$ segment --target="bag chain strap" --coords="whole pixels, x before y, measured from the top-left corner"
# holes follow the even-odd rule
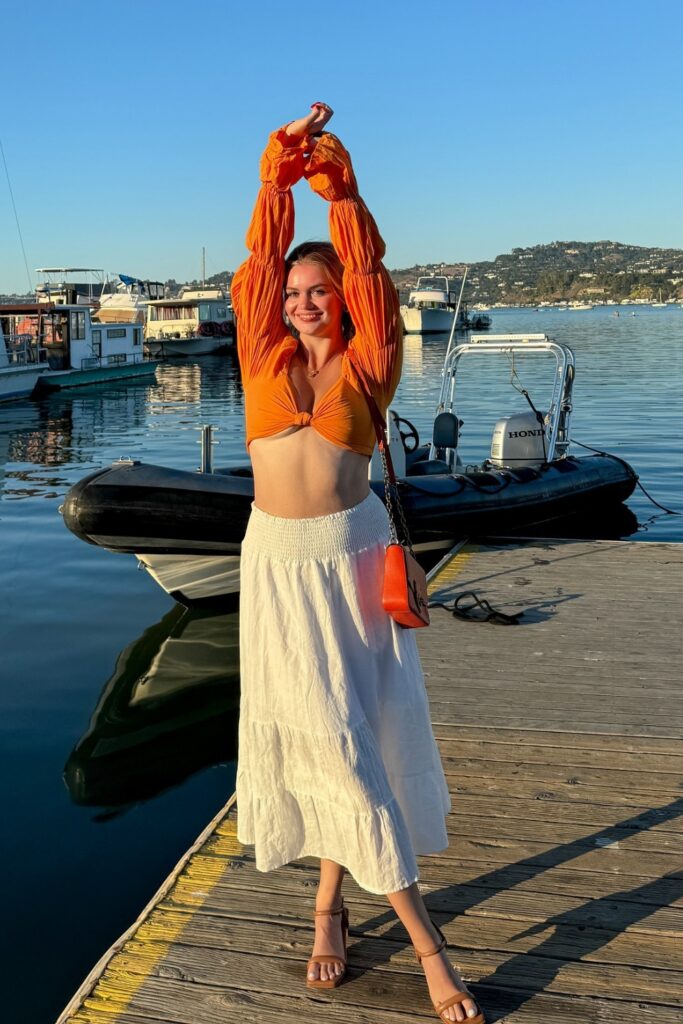
[[[390,522],[390,543],[400,543],[395,520],[399,518],[404,542],[412,557],[415,558],[404,512],[400,498],[397,481],[386,434],[386,423],[375,400],[365,382],[365,375],[356,363],[355,354],[350,348],[347,350],[350,361],[354,368],[363,394],[369,407],[378,442],[378,447],[382,463],[386,504]]]

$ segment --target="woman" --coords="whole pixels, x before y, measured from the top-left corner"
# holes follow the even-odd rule
[[[433,734],[414,632],[400,628],[381,606],[382,569],[389,529],[386,508],[368,484],[368,460],[376,443],[371,417],[353,365],[359,366],[384,413],[395,391],[401,374],[402,332],[396,291],[381,261],[385,249],[373,219],[360,197],[348,154],[334,135],[322,132],[333,112],[326,104],[314,104],[310,114],[273,133],[261,162],[261,186],[246,242],[252,254],[235,274],[231,293],[238,323],[238,349],[245,395],[246,441],[253,467],[255,496],[241,553],[240,638],[242,688],[237,782],[238,840],[255,846],[256,868],[267,871],[304,856],[320,857],[320,880],[316,898],[315,941],[306,976],[309,987],[335,987],[345,977],[348,916],[341,893],[345,868],[367,891],[386,894],[422,958],[430,993],[441,1020],[483,1022],[483,1016],[447,958],[443,936],[430,921],[417,887],[416,854],[435,852],[448,846],[444,820],[451,804]],[[285,257],[295,229],[291,186],[302,177],[329,203],[332,243],[307,243]]]

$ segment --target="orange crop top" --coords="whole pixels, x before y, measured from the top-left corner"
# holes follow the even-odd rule
[[[272,133],[261,161],[261,186],[246,239],[251,254],[233,277],[231,293],[237,320],[237,346],[245,395],[246,450],[253,439],[272,435],[292,425],[310,426],[335,445],[370,456],[375,446],[375,434],[370,413],[348,354],[350,348],[365,375],[380,409],[384,415],[400,379],[402,364],[402,328],[397,291],[381,261],[385,248],[372,216],[359,195],[349,155],[335,135],[325,132],[307,160],[304,155],[307,140],[287,135],[284,128]],[[329,222],[331,239],[344,267],[343,283],[345,302],[357,331],[342,356],[341,377],[317,400],[312,413],[299,411],[288,364],[298,344],[283,322],[284,261],[294,234],[294,210],[291,187],[304,175],[315,192],[330,202]]]

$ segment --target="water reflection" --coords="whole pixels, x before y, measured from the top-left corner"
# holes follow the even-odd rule
[[[3,408],[0,423],[0,457],[3,463],[0,471],[6,482],[2,497],[9,500],[34,496],[51,497],[71,486],[72,476],[60,474],[45,475],[30,467],[46,468],[69,467],[82,473],[82,467],[92,465],[92,454],[99,438],[111,436],[117,424],[125,425],[126,430],[143,430],[147,418],[148,398],[151,388],[149,382],[131,380],[120,385],[67,393],[56,392],[36,400],[29,400]],[[17,486],[17,480],[26,486]]]
[[[157,387],[150,397],[150,410],[153,415],[175,414],[178,410],[178,406],[183,404],[188,406],[198,402],[201,396],[202,376],[200,367],[193,363],[173,363],[160,366],[157,370]]]
[[[92,716],[88,730],[73,749],[64,767],[64,779],[74,803],[107,808],[106,819],[136,802],[149,799],[206,767],[236,759],[239,698],[239,628],[237,612],[212,613],[175,606],[156,624],[146,629],[140,638],[120,652],[113,675],[106,684]]]
[[[625,504],[619,504],[611,507],[608,512],[596,513],[589,515],[575,515],[545,523],[535,523],[533,527],[507,531],[506,536],[519,538],[527,536],[561,539],[584,539],[617,540],[631,537],[642,529],[634,512]]]

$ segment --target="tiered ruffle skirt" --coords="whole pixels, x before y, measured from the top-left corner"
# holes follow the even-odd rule
[[[255,846],[256,867],[265,872],[305,856],[331,859],[345,866],[363,889],[378,894],[402,889],[418,879],[416,855],[436,852],[448,846],[445,824],[451,801],[432,729],[415,631],[403,629],[382,609],[381,598],[384,552],[389,536],[389,520],[383,502],[372,491],[359,505],[327,515],[297,519],[269,515],[253,504],[241,551],[240,616],[241,693],[237,782],[238,840]]]

